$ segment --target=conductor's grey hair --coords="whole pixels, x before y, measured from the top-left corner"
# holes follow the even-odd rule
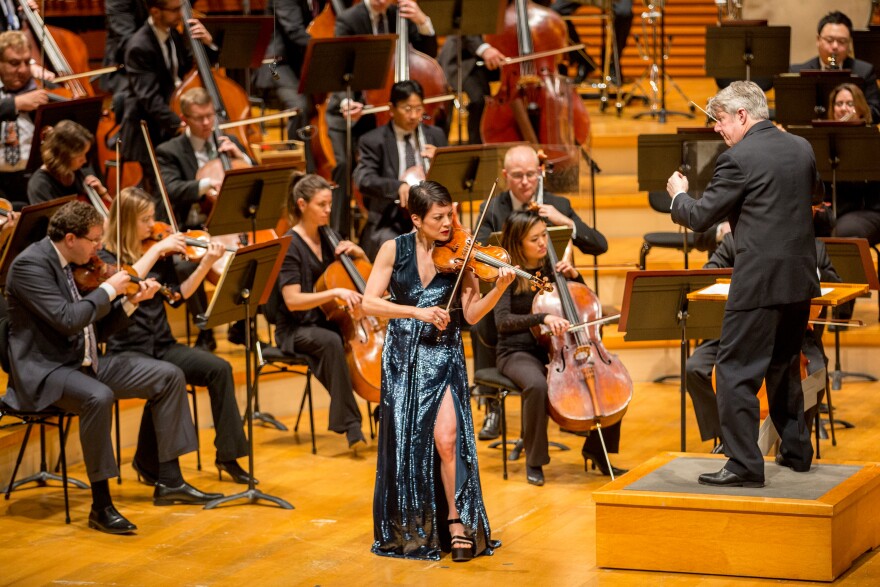
[[[756,83],[748,81],[734,81],[709,100],[707,109],[715,118],[722,112],[732,115],[736,113],[739,109],[743,109],[754,120],[764,120],[769,118],[769,112],[765,94]]]

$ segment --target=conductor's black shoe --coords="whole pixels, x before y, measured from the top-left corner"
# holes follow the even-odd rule
[[[776,455],[775,460],[776,464],[785,467],[789,468],[796,472],[808,472],[812,466],[809,464],[797,463],[786,458],[780,453]]]
[[[202,349],[211,352],[215,351],[217,347],[217,343],[214,336],[212,329],[199,331],[194,347]]]
[[[723,454],[724,452],[724,446],[723,442],[717,445],[711,450],[711,454]]]
[[[538,486],[544,486],[544,477],[542,467],[534,467],[527,465],[526,467],[527,479],[527,483]]]
[[[112,504],[99,510],[92,506],[89,516],[88,523],[88,527],[110,534],[125,534],[134,532],[138,528],[118,512]]]
[[[750,478],[738,475],[722,467],[718,472],[701,474],[698,478],[698,482],[703,485],[717,486],[722,487],[736,487],[759,488],[764,486],[764,479]]]
[[[178,504],[194,504],[203,505],[213,500],[223,497],[223,494],[203,492],[185,482],[180,487],[169,487],[161,483],[156,484],[153,497],[154,505],[158,506],[162,506]]]
[[[218,479],[222,480],[222,473],[224,472],[230,476],[232,481],[239,484],[249,484],[250,478],[249,474],[240,466],[236,460],[226,461],[221,461],[215,460],[215,465],[218,471]],[[254,485],[259,484],[259,480],[254,477]]]
[[[499,402],[491,402],[488,407],[486,417],[482,427],[478,435],[479,440],[492,440],[497,439],[500,435],[500,422],[501,418]]]

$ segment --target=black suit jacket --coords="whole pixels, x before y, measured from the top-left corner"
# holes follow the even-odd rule
[[[457,82],[458,66],[458,52],[460,44],[462,49],[461,62],[462,80],[466,80],[476,65],[478,58],[476,51],[484,42],[482,35],[467,35],[461,37],[461,44],[457,35],[449,35],[444,42],[437,59],[446,76],[448,82],[454,86]]]
[[[857,59],[847,57],[843,64],[842,69],[851,70],[852,73],[862,78],[865,82],[863,90],[872,115],[872,122],[875,124],[880,122],[880,90],[877,83],[878,79],[874,67],[871,63]],[[795,64],[790,67],[790,72],[797,73],[803,70],[818,70],[822,68],[818,56],[801,64]]]
[[[184,133],[174,137],[156,148],[156,155],[163,181],[166,187],[179,226],[185,226],[187,217],[193,204],[201,200],[198,191],[199,182],[196,178],[198,163],[194,150],[188,136]],[[226,135],[231,140],[244,152],[244,148],[236,138]]]
[[[671,212],[674,222],[701,232],[724,218],[729,219],[736,244],[736,255],[726,310],[742,310],[807,301],[819,294],[811,202],[821,190],[812,148],[806,139],[776,129],[771,122],[765,120],[755,124],[739,142],[718,157],[713,178],[700,199],[696,200],[685,194],[678,194],[674,199]]]
[[[585,254],[602,254],[608,250],[608,245],[604,236],[598,231],[587,226],[579,217],[572,207],[568,199],[545,191],[543,197],[545,203],[553,206],[566,217],[574,221],[576,229],[576,235],[573,241],[574,245]],[[512,196],[509,191],[505,191],[491,201],[490,207],[477,234],[477,240],[483,244],[488,244],[489,237],[492,232],[498,232],[502,230],[505,222],[513,211]],[[481,215],[485,205],[485,200],[480,208]]]
[[[367,133],[361,137],[358,148],[359,160],[354,172],[354,182],[364,196],[365,203],[369,211],[381,214],[389,205],[393,205],[398,196],[398,189],[402,183],[398,178],[400,172],[398,148],[392,124],[392,122]],[[432,126],[422,125],[427,144],[443,147],[448,144],[446,137],[442,130]]]
[[[14,261],[7,276],[6,293],[9,309],[9,357],[11,364],[10,383],[5,402],[18,409],[42,410],[59,399],[63,382],[71,372],[80,369],[84,356],[85,342],[84,329],[90,324],[95,323],[98,340],[103,340],[113,332],[127,326],[129,322],[119,299],[111,303],[106,293],[99,288],[83,296],[80,301],[73,301],[56,249],[47,237],[26,248]]]

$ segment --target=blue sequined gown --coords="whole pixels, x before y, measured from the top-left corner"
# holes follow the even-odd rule
[[[381,419],[379,428],[377,473],[374,497],[374,543],[371,551],[379,555],[419,559],[438,560],[442,550],[449,549],[448,508],[439,470],[440,460],[434,448],[434,426],[444,391],[450,388],[458,422],[458,435],[455,502],[468,535],[477,538],[476,554],[490,554],[500,543],[492,540],[481,491],[460,325],[461,311],[454,311],[452,320],[441,336],[433,325],[414,319],[389,320],[382,359]],[[444,306],[455,283],[455,275],[437,273],[426,289],[422,286],[417,265],[415,232],[396,238],[396,257],[389,286],[392,302],[420,307]]]

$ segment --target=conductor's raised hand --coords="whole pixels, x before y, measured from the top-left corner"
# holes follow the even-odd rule
[[[687,193],[689,185],[686,177],[680,171],[675,171],[670,177],[667,182],[667,192],[671,199],[680,193]]]

